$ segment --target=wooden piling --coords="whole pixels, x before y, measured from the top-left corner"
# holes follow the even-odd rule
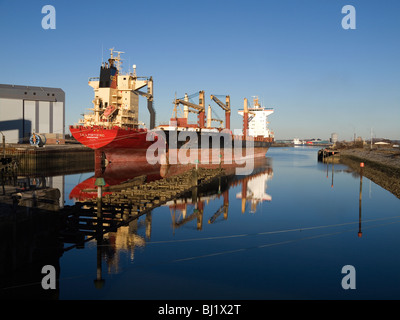
[[[107,188],[100,189],[96,178],[96,183],[98,194],[97,198],[87,200],[80,204],[81,219],[84,224],[79,224],[79,228],[88,234],[92,233],[98,229],[99,224],[96,224],[96,219],[103,223],[101,225],[103,232],[107,232],[121,223],[127,223],[133,219],[137,219],[141,215],[148,214],[155,208],[162,205],[168,201],[175,199],[185,194],[189,196],[191,194],[194,202],[197,202],[199,188],[215,181],[225,174],[225,170],[220,168],[212,169],[198,167],[187,171],[181,174],[153,181],[140,183],[135,185],[125,183],[124,188],[115,188],[107,190],[110,194],[100,196],[100,193]],[[151,221],[149,215],[146,221]],[[150,228],[147,233],[150,234]],[[202,225],[200,220],[199,225]],[[84,218],[89,216],[91,218]],[[104,223],[106,221],[111,223]]]

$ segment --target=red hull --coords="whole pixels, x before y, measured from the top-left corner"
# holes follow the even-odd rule
[[[146,175],[146,180],[147,182],[160,179],[162,178],[160,174],[160,165],[150,165],[144,160],[135,156],[126,156],[124,162],[120,161],[110,162],[104,169],[103,173],[99,162],[95,163],[95,175],[76,185],[72,190],[69,196],[70,199],[75,199],[78,201],[85,201],[86,199],[97,198],[97,191],[89,191],[97,188],[95,184],[97,177],[103,177],[106,184],[105,187],[118,185],[129,180],[139,176]],[[107,154],[112,160],[118,155],[111,154]],[[112,192],[104,192],[103,195],[111,193]]]
[[[118,127],[114,127],[110,129],[99,126],[88,127],[82,126],[70,126],[70,131],[74,138],[82,144],[92,149],[103,149],[101,150],[128,148],[134,150],[147,150],[147,148],[157,140],[156,136],[153,141],[146,141],[147,129],[125,129]]]

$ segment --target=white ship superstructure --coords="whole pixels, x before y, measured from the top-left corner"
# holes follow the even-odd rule
[[[271,179],[273,175],[271,171],[271,173],[266,173],[255,177],[246,182],[245,189],[242,189],[242,192],[238,192],[236,195],[236,199],[242,199],[242,201],[249,201],[251,204],[250,212],[255,213],[258,205],[265,201],[272,201],[272,196],[266,193],[267,185],[267,181]],[[243,202],[242,204],[242,214],[244,211]]]
[[[138,120],[139,112],[139,96],[145,96],[148,100],[148,108],[151,115],[150,124],[150,128],[154,128],[154,121],[155,113],[152,106],[153,96],[153,82],[152,77],[138,77],[136,74],[136,65],[133,65],[133,73],[123,74],[121,72],[122,59],[120,55],[122,51],[116,51],[112,47],[108,62],[103,62],[100,71],[100,77],[90,77],[88,83],[94,90],[95,97],[93,101],[94,108],[90,109],[93,113],[85,114],[78,124],[89,126],[114,127],[138,128],[137,127],[144,124]],[[147,92],[138,91],[147,85]],[[113,55],[115,51],[118,56]]]
[[[253,97],[253,106],[248,109],[248,135],[255,137],[274,137],[274,133],[269,128],[268,116],[274,113],[273,108],[267,108],[260,105],[258,97]],[[239,110],[238,112],[242,117],[244,114],[244,110]]]

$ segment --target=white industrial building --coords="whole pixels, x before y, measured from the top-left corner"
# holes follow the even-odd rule
[[[45,135],[48,144],[57,143],[64,143],[65,139],[65,94],[63,90],[58,88],[38,87],[15,85],[0,84],[0,131],[5,135],[7,143],[28,143],[30,137],[33,133]]]

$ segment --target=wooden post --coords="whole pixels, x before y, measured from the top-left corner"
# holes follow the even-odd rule
[[[361,227],[361,215],[362,209],[361,211],[362,199],[362,183],[363,173],[364,163],[360,163],[360,184],[359,201],[359,228],[358,237],[360,237],[362,236]]]
[[[192,203],[195,204],[196,208],[197,206],[198,190],[198,187],[197,186],[193,186],[191,192],[192,190]]]
[[[6,153],[5,140],[5,135],[3,134],[2,138],[3,152],[3,157],[5,158],[6,157]]]
[[[3,194],[4,195],[6,194],[5,190],[5,186],[4,175],[3,171],[1,171],[1,179]]]
[[[195,169],[192,169],[192,178],[191,185],[193,186],[197,186],[198,184],[198,160],[195,161],[196,165]]]
[[[102,186],[98,186],[97,189],[98,193],[97,194],[97,218],[100,219],[102,218]]]
[[[96,274],[96,278],[94,281],[94,285],[96,289],[102,289],[104,285],[105,281],[103,278],[102,280],[102,235],[99,235],[100,238],[101,236],[101,239],[98,239],[97,248],[97,263]]]
[[[332,152],[332,157],[331,155],[332,159],[332,182],[331,186],[333,189],[333,185],[334,171],[334,152]]]
[[[329,162],[327,157],[326,161],[327,165],[326,176],[327,179],[329,175]]]
[[[202,230],[203,218],[204,204],[201,200],[198,204],[197,217],[197,230]]]
[[[146,214],[145,223],[146,225],[146,229],[145,227],[146,231],[145,230],[146,237],[147,239],[151,239],[151,232],[152,220],[151,211],[147,213]]]

